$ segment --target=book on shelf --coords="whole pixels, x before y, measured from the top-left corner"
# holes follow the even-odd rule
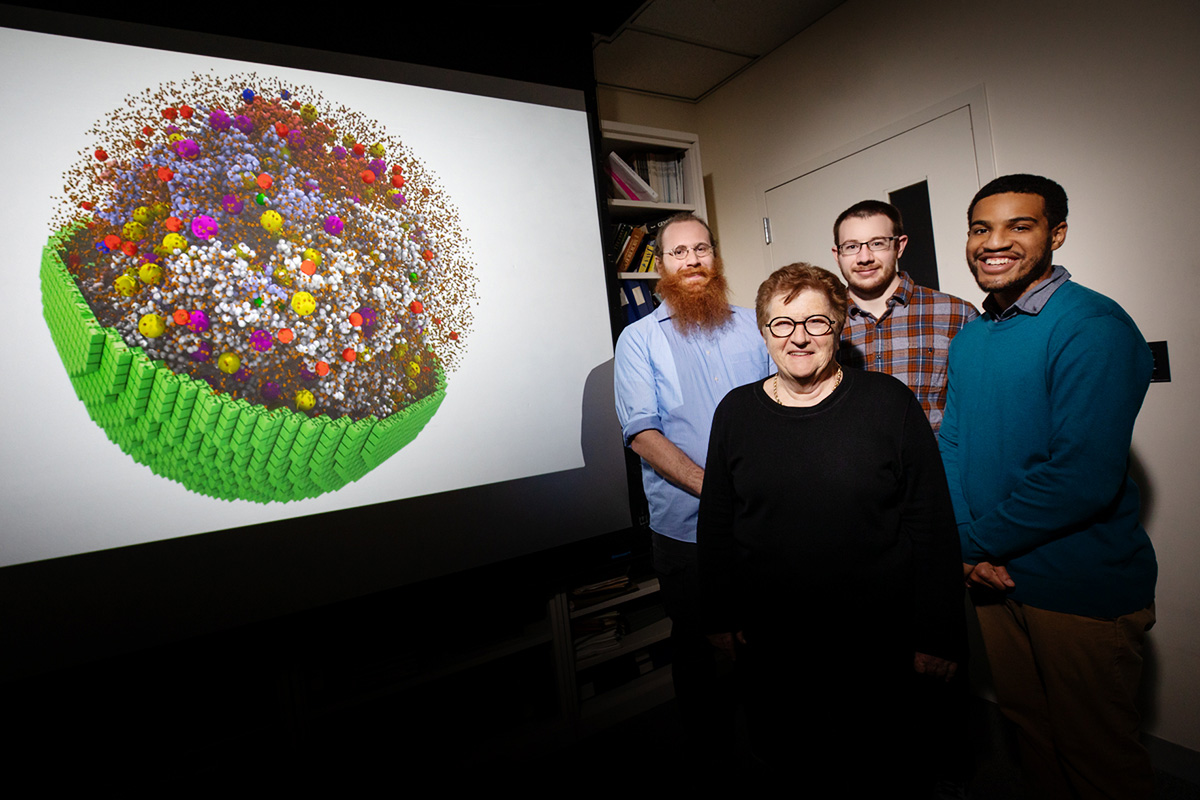
[[[631,200],[637,200],[639,199],[633,189],[626,184],[611,168],[606,166],[606,171],[612,182],[613,192],[613,196],[618,199]]]
[[[601,653],[617,649],[621,646],[621,638],[628,633],[628,625],[620,612],[614,610],[572,621],[573,641],[577,660]]]
[[[618,262],[618,258],[623,251],[624,246],[627,241],[634,226],[629,223],[619,223],[611,226],[605,252],[607,261],[614,264]]]
[[[628,199],[634,200],[655,202],[659,202],[659,194],[619,155],[615,152],[610,152],[608,158],[608,171],[615,185],[621,193],[626,195]]]
[[[630,266],[635,256],[641,249],[642,241],[648,232],[645,225],[639,225],[632,230],[618,261],[618,271],[628,271]]]
[[[569,592],[569,603],[572,610],[583,608],[635,591],[637,587],[627,575],[620,575],[610,579],[574,588]]]
[[[659,202],[682,203],[686,202],[683,190],[683,156],[678,153],[648,152],[636,152],[625,155],[625,161],[651,190],[657,194]]]
[[[669,217],[637,225],[630,223],[610,224],[606,242],[606,253],[607,263],[617,272],[657,272],[657,265],[660,259],[657,242],[658,232]]]
[[[577,641],[580,637],[589,636],[599,633],[604,633],[621,629],[621,617],[618,611],[612,610],[574,619],[571,625],[573,634]]]
[[[621,303],[626,312],[627,323],[632,323],[653,312],[655,307],[654,297],[647,280],[625,279],[621,281]]]
[[[614,631],[608,634],[599,634],[589,637],[584,637],[575,643],[576,660],[582,660],[606,652],[620,649],[621,645],[620,633]]]
[[[636,272],[640,271],[646,249],[649,247],[654,237],[648,233],[643,235],[636,248],[633,252],[633,256],[625,271]]]
[[[647,242],[642,254],[637,271],[640,272],[650,272],[655,260],[656,239],[647,237]]]

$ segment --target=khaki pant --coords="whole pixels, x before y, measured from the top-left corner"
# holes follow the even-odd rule
[[[1038,609],[1005,598],[1002,602],[976,604],[977,611],[1001,709],[1018,727],[1023,771],[1027,782],[1040,798],[1146,800],[1153,796],[1153,776],[1149,756],[1137,737],[1141,719],[1134,704],[1142,671],[1144,635],[1155,622],[1154,606],[1114,619],[1098,619]]]

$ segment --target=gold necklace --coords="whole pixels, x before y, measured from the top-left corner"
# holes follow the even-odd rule
[[[784,405],[780,400],[778,392],[778,372],[775,373],[773,381],[773,396],[776,403],[780,405]],[[839,387],[843,377],[843,369],[839,366],[831,392],[831,393]]]

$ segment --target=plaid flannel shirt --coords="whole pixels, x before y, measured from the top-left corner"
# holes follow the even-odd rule
[[[887,301],[888,309],[879,321],[851,301],[841,339],[838,360],[844,366],[888,373],[905,383],[916,395],[936,435],[940,426],[946,398],[947,364],[950,341],[966,323],[979,316],[978,311],[967,301],[915,284],[906,273],[900,272],[900,286]]]

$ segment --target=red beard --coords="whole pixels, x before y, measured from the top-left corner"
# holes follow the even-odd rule
[[[728,303],[728,288],[720,256],[714,259],[712,267],[706,268],[679,270],[662,278],[657,285],[658,292],[669,305],[675,325],[681,333],[687,334],[691,328],[709,332],[723,326],[732,316]],[[709,279],[701,284],[689,284],[684,282],[684,278],[699,273],[706,275]]]

